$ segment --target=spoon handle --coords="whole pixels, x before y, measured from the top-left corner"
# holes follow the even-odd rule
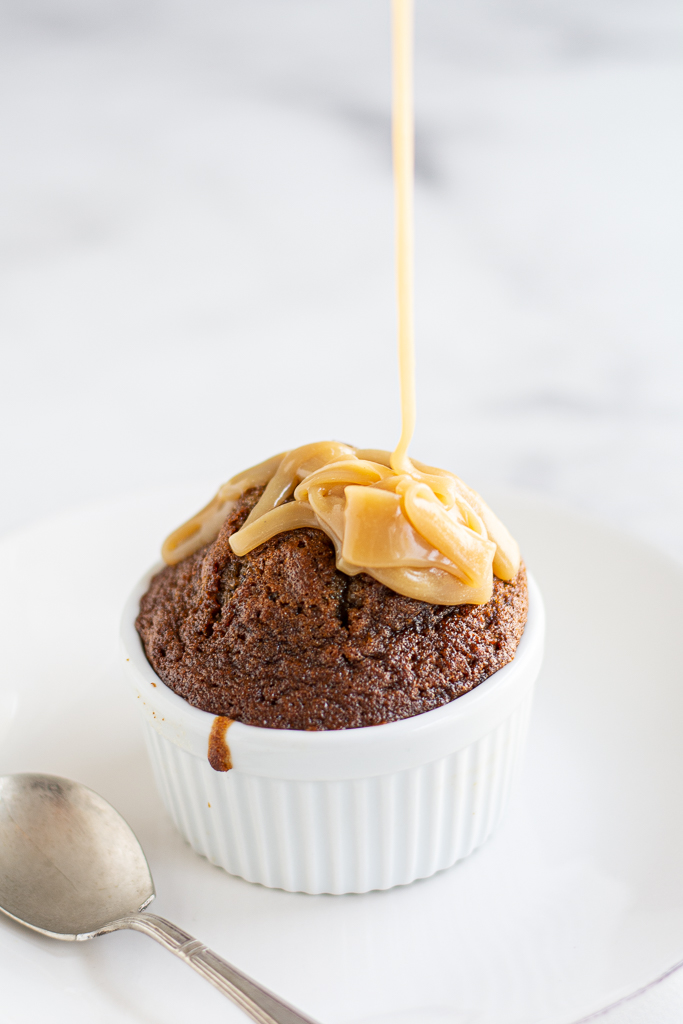
[[[114,923],[114,927],[103,929],[105,931],[126,928],[142,932],[154,939],[185,962],[230,999],[254,1021],[258,1024],[318,1024],[312,1018],[302,1013],[232,966],[192,936],[165,919],[154,914],[140,912],[123,917]]]

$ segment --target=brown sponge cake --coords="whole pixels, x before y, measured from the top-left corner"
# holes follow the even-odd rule
[[[527,586],[524,565],[510,583],[495,578],[492,598],[486,605],[437,606],[398,595],[364,573],[351,577],[336,569],[333,546],[325,534],[313,528],[281,533],[241,558],[234,555],[227,538],[241,526],[263,490],[255,487],[243,496],[213,543],[155,576],[142,600],[137,625],[149,662],[163,682],[197,708],[251,725],[308,730],[355,728],[407,718],[446,704],[482,682],[514,657],[527,617]]]

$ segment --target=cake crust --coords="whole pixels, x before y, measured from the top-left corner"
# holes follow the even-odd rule
[[[485,605],[436,606],[396,594],[364,573],[351,577],[336,569],[333,545],[322,531],[307,528],[281,533],[241,558],[232,553],[228,537],[241,527],[263,490],[255,487],[240,499],[214,542],[156,575],[142,599],[136,623],[148,660],[163,682],[194,706],[213,714],[256,726],[309,730],[340,729],[376,725],[417,715],[447,703],[467,692],[512,660],[526,623],[528,602],[525,566],[509,583],[495,578],[492,599]]]

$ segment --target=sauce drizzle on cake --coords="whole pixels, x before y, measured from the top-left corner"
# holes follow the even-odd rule
[[[216,538],[224,521],[247,489],[266,486],[264,492],[242,527],[229,538],[233,552],[241,557],[282,532],[311,526],[325,532],[335,547],[337,569],[350,576],[364,572],[399,594],[436,605],[485,604],[491,599],[494,575],[505,581],[514,579],[520,567],[520,552],[512,536],[478,495],[452,473],[414,461],[407,455],[415,425],[413,294],[413,197],[414,185],[413,22],[412,0],[392,0],[393,98],[393,156],[395,189],[398,334],[402,431],[394,452],[357,448],[334,441],[317,442],[280,454],[237,475],[223,485],[208,505],[166,539],[161,552],[165,561],[173,566]]]

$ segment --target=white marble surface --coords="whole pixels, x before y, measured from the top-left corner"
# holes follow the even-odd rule
[[[6,531],[88,500],[200,478],[211,487],[245,464],[312,438],[332,436],[390,448],[397,435],[389,127],[388,10],[386,0],[173,0],[6,0],[0,12],[0,119],[4,156],[0,170],[0,275],[2,501],[0,530]],[[678,113],[683,82],[680,5],[666,0],[491,0],[418,0],[418,309],[419,426],[414,452],[455,470],[485,491],[487,481],[535,490],[620,525],[683,557],[683,354],[680,304],[683,154]],[[683,980],[675,979],[605,1019],[612,1024],[681,1021]]]

